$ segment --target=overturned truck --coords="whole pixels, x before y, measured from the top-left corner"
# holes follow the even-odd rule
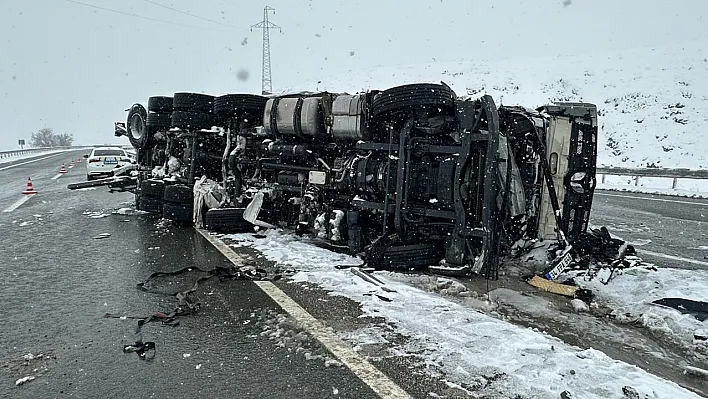
[[[520,239],[554,239],[570,246],[587,228],[594,188],[597,139],[597,106],[585,103],[556,103],[535,109],[513,106],[496,106],[491,96],[459,97],[446,84],[411,84],[383,90],[357,94],[305,93],[267,97],[245,94],[232,94],[216,97],[193,93],[177,93],[172,97],[150,97],[147,109],[137,103],[130,109],[126,125],[117,124],[116,135],[126,134],[138,153],[138,163],[130,178],[114,178],[112,185],[135,190],[138,208],[178,222],[193,223],[213,230],[236,231],[257,227],[282,228],[311,237],[328,246],[362,256],[371,267],[394,269],[434,268],[441,271],[478,273],[488,278],[497,278],[501,258]]]

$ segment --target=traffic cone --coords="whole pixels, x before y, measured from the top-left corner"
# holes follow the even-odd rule
[[[77,158],[77,163],[81,163],[81,158],[79,158],[81,157]]]
[[[59,173],[64,174],[68,173],[68,172],[65,167],[63,163],[59,172]]]
[[[72,160],[71,159],[70,166],[72,166],[72,168],[75,164],[76,163]]]
[[[35,190],[32,183],[31,178],[28,177],[28,182],[27,180],[26,189],[21,193],[26,194],[35,194],[39,192]]]

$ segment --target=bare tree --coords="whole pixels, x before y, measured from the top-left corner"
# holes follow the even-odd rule
[[[59,134],[54,136],[54,145],[57,146],[63,146],[67,147],[72,145],[73,141],[73,135],[66,133],[62,133],[64,134]]]
[[[52,129],[48,127],[45,127],[40,129],[36,132],[32,134],[30,140],[30,144],[34,147],[52,147],[54,143],[54,134]]]
[[[67,133],[59,134],[54,134],[53,130],[48,127],[44,127],[31,135],[30,144],[35,147],[44,147],[67,146],[71,146],[73,142],[73,135]]]

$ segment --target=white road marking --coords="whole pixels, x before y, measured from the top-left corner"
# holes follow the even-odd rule
[[[62,173],[58,173],[58,174],[51,178],[51,180],[56,180],[62,176],[63,175]]]
[[[299,322],[304,329],[314,337],[357,376],[361,380],[383,399],[389,399],[410,398],[410,395],[384,374],[352,349],[332,332],[326,329],[325,325],[309,313],[270,281],[256,281],[255,284],[289,314]],[[245,260],[220,240],[201,229],[196,230],[236,266],[244,265]]]
[[[704,206],[708,207],[708,203],[695,202],[675,200],[656,198],[650,198],[638,196],[620,195],[603,193],[595,192],[596,196],[597,195],[622,198],[635,199],[664,202],[673,203],[686,204],[693,205]]]
[[[11,212],[17,209],[18,208],[36,194],[25,194],[24,196],[17,201],[3,211],[4,212]]]
[[[701,261],[693,259],[685,258],[677,256],[660,253],[655,252],[642,249],[637,250],[641,254],[646,254],[652,256],[659,257],[672,260],[683,262],[690,263],[706,267],[708,267],[708,262]]]
[[[46,157],[41,158],[16,164],[0,168],[0,171],[12,168],[31,163],[47,159],[58,156],[64,154],[62,153],[58,153],[56,154],[50,155]]]

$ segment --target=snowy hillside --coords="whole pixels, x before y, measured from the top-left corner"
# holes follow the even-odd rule
[[[284,92],[319,89],[335,92],[354,92],[369,89],[383,89],[404,83],[445,81],[460,95],[484,92],[492,95],[499,104],[535,106],[555,100],[594,102],[600,109],[600,127],[598,164],[606,166],[683,168],[708,169],[708,51],[699,42],[689,42],[667,47],[652,47],[612,53],[594,54],[587,49],[584,54],[572,56],[551,56],[528,59],[510,59],[487,62],[467,60],[416,65],[373,67],[367,70],[320,71],[316,78],[300,75],[298,83],[286,82]]]

